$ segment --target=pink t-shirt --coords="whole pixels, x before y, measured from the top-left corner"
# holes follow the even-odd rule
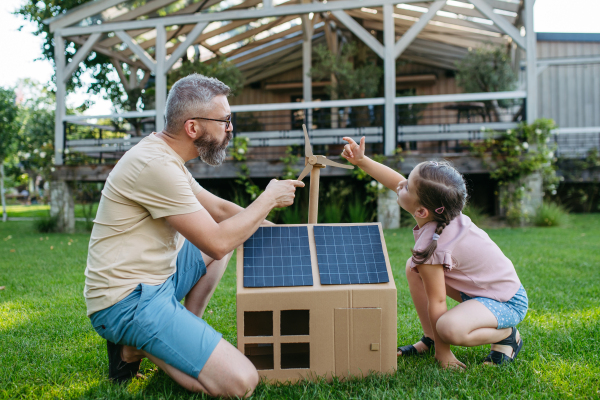
[[[472,297],[485,297],[505,302],[512,298],[520,288],[521,284],[512,263],[484,231],[473,224],[469,217],[461,213],[443,230],[438,241],[438,246],[431,258],[423,264],[440,264],[444,265],[446,284],[451,287]],[[415,249],[420,250],[424,249],[430,244],[437,225],[436,221],[431,221],[420,227],[416,226],[413,230],[415,241]],[[411,258],[409,266],[416,272],[414,263]]]

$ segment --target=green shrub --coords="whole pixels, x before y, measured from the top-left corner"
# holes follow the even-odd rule
[[[47,233],[56,232],[58,227],[58,217],[54,216],[49,216],[41,218],[35,221],[35,227],[38,232],[43,233]]]
[[[416,225],[416,221],[412,215],[407,211],[400,207],[400,211],[401,215],[400,224],[401,227],[413,227]]]
[[[279,218],[283,224],[299,224],[306,223],[302,210],[300,206],[299,202],[295,202],[293,205],[282,209],[279,214]]]
[[[319,222],[326,223],[341,223],[343,215],[343,209],[339,205],[330,203],[325,205],[322,212],[319,216]]]
[[[568,221],[569,217],[568,212],[564,207],[558,204],[549,202],[544,202],[537,210],[533,220],[534,225],[539,226],[543,226],[547,227],[565,225]]]
[[[462,212],[463,214],[468,216],[475,225],[479,225],[480,224],[487,218],[487,214],[484,213],[484,209],[481,207],[475,206],[471,204],[469,204],[463,208]]]
[[[353,200],[348,206],[348,222],[353,223],[362,223],[367,222],[367,218],[368,212],[360,196],[356,195]]]

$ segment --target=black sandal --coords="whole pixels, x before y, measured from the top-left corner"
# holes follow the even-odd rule
[[[406,345],[408,346],[398,347],[397,350],[402,352],[401,356],[413,356],[421,354],[418,351],[414,346],[415,345]],[[424,336],[419,340],[422,342],[427,346],[428,346],[428,350],[422,353],[429,352],[434,346],[434,340],[428,337]]]
[[[517,342],[516,337],[517,330],[516,327],[512,327],[512,331],[510,335],[506,338],[494,344],[501,345],[506,345],[510,346],[513,350],[513,355],[514,356],[510,357],[503,353],[493,350],[491,350],[487,357],[484,360],[484,362],[489,362],[493,363],[497,365],[501,365],[507,363],[513,362],[517,356],[523,346],[523,340],[521,337],[519,342]]]
[[[142,360],[129,363],[122,360],[121,351],[123,345],[118,345],[107,340],[107,350],[109,362],[109,380],[118,383],[126,382],[137,376]]]

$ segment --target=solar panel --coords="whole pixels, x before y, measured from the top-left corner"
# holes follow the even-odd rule
[[[277,287],[300,286],[313,286],[313,279],[311,265],[311,258],[308,237],[308,230],[306,226],[294,227],[261,227],[244,243],[243,262],[243,287]]]
[[[382,283],[389,282],[388,273],[379,230],[377,225],[347,226],[314,226],[314,231],[320,277],[321,285]]]

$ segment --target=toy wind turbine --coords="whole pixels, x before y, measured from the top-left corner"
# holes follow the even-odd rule
[[[312,170],[310,182],[309,207],[308,224],[317,224],[318,214],[319,185],[320,175],[320,169],[324,168],[328,165],[334,167],[338,167],[348,169],[354,169],[354,166],[341,164],[327,159],[325,156],[319,155],[313,155],[308,135],[305,124],[302,124],[305,138],[305,148],[306,166],[297,179],[301,180]]]

